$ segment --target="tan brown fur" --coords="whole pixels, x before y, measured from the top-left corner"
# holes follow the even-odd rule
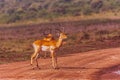
[[[33,46],[35,51],[32,55],[31,58],[31,64],[33,64],[33,59],[35,59],[37,63],[37,65],[39,68],[37,58],[40,52],[43,51],[43,50],[51,53],[52,61],[53,68],[57,68],[57,58],[55,50],[56,51],[59,47],[60,49],[60,47],[64,38],[65,40],[67,37],[64,33],[60,33],[60,35],[58,39],[59,40],[50,39],[52,40],[43,40],[45,39],[41,40],[35,40],[37,41],[33,42]]]

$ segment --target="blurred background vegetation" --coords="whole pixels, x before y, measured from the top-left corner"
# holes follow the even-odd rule
[[[58,29],[65,28],[65,31],[68,35],[68,39],[65,41],[64,46],[59,49],[58,54],[60,56],[65,56],[71,54],[93,50],[101,49],[110,48],[120,47],[120,0],[0,0],[0,52],[0,64],[10,62],[26,60],[30,60],[30,57],[34,50],[33,49],[32,44],[34,41],[38,39],[42,39],[45,35],[43,35],[43,34],[46,29],[50,29],[54,32],[51,34],[57,34],[55,33],[56,28]],[[44,56],[44,54],[41,55]],[[49,57],[49,55],[46,56]]]
[[[72,16],[74,17],[76,16],[80,16],[89,15],[98,14],[102,13],[103,15],[107,12],[113,13],[113,15],[119,15],[120,11],[120,0],[0,0],[0,23],[3,24],[13,23],[16,22],[28,20],[35,21],[38,19],[46,20],[50,20],[51,21],[55,19],[56,18]]]
[[[92,21],[85,21],[65,22],[51,23],[47,23],[36,25],[23,26],[11,27],[0,27],[0,64],[11,62],[19,61],[30,60],[30,57],[34,50],[32,46],[32,43],[36,40],[43,39],[44,36],[45,38],[44,32],[46,32],[46,30],[49,34],[49,29],[53,31],[50,32],[54,35],[55,39],[58,39],[58,35],[55,35],[58,33],[54,30],[61,30],[62,32],[63,26],[65,30],[65,34],[66,32],[68,37],[64,42],[64,46],[63,46],[57,51],[57,55],[60,56],[67,56],[71,54],[74,54],[87,51],[94,50],[103,49],[120,47],[120,25],[119,21],[114,21],[116,20],[110,21],[101,22],[98,20],[95,21],[99,21],[94,23],[94,21],[90,20]],[[42,53],[41,52],[40,56],[44,56],[46,54]],[[50,55],[48,52],[47,58],[51,56]]]

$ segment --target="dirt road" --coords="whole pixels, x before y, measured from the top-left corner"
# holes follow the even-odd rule
[[[33,70],[31,66],[30,65],[30,61],[18,62],[6,64],[0,65],[0,80],[119,80],[120,78],[120,73],[119,75],[120,67],[120,48],[110,48],[112,49],[107,49],[92,51],[82,53],[78,53],[70,55],[69,55],[62,57],[58,57],[58,64],[60,68],[61,69],[56,70],[52,69],[51,66],[51,59],[39,59],[39,64],[41,68],[40,70],[38,69]]]

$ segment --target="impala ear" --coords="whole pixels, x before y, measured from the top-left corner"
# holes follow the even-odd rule
[[[62,29],[63,33],[65,33],[65,28],[63,26]]]
[[[57,33],[57,36],[60,36],[60,33]]]
[[[59,36],[60,36],[61,30],[59,29],[54,30],[56,31],[56,35]]]

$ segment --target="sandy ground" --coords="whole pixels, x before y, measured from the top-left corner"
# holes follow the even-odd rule
[[[30,61],[18,62],[13,63],[5,64],[0,65],[0,80],[120,80],[120,48],[112,48],[108,49],[98,50],[86,52],[73,54],[62,57],[58,57],[58,64],[60,69],[54,70],[51,65],[51,59],[39,59],[39,64],[41,69],[37,69],[33,70],[30,64]]]

